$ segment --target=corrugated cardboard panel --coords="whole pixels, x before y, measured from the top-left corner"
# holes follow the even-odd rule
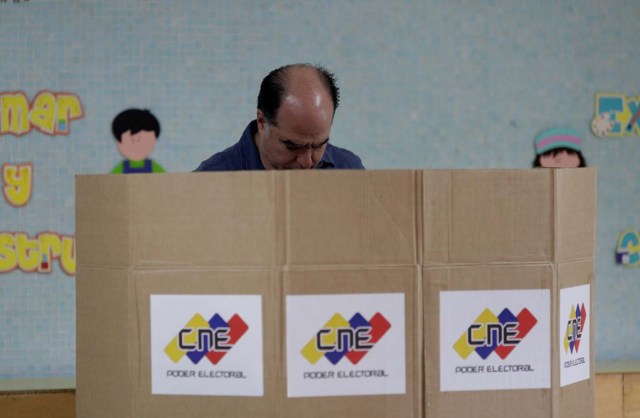
[[[271,266],[276,263],[275,186],[273,176],[268,173],[238,172],[234,173],[207,173],[161,174],[150,176],[121,176],[111,175],[77,176],[78,197],[77,216],[78,243],[81,249],[78,255],[78,263],[88,265],[126,265],[130,263],[140,267],[206,266]]]
[[[640,373],[629,373],[624,375],[624,418],[640,418]]]
[[[284,272],[283,293],[285,298],[289,295],[330,295],[375,293],[379,294],[392,293],[404,293],[405,309],[405,325],[406,395],[345,396],[285,398],[281,417],[297,418],[302,417],[308,418],[333,416],[338,417],[366,417],[374,418],[389,417],[418,418],[422,416],[421,356],[419,335],[420,319],[419,307],[421,294],[419,287],[418,272],[415,267],[401,268],[361,268],[343,269],[329,268],[320,270],[296,268]],[[356,378],[352,385],[359,385]],[[317,330],[309,330],[310,336]]]
[[[532,262],[551,261],[553,256],[553,196],[553,185],[552,170],[424,170],[423,175],[424,265],[432,265],[452,263]]]
[[[446,392],[440,392],[440,291],[461,290],[551,289],[555,273],[551,265],[537,264],[539,265],[508,265],[456,267],[423,267],[424,293],[424,313],[425,397],[425,412],[427,417],[466,418],[470,417],[479,418],[507,417],[532,418],[551,417],[552,405],[552,389],[502,390],[493,390]]]
[[[584,168],[582,169],[563,169],[555,170],[557,188],[556,192],[557,210],[557,251],[558,261],[562,261],[593,257],[595,253],[596,190],[596,168]]]
[[[587,418],[591,418],[595,417],[595,406],[594,402],[595,394],[595,378],[585,381],[583,381],[567,386],[560,388],[560,417],[570,418],[575,416],[579,416]]]
[[[207,416],[242,417],[272,417],[277,408],[283,389],[283,383],[279,354],[282,349],[280,336],[280,301],[277,282],[274,271],[261,269],[227,270],[200,270],[165,269],[156,271],[145,270],[133,273],[132,277],[135,288],[135,307],[139,330],[135,341],[129,343],[136,347],[140,371],[133,376],[136,380],[135,395],[137,399],[136,414],[130,416],[150,418],[154,417],[170,417],[193,418]],[[164,295],[261,295],[262,299],[263,362],[264,368],[264,397],[239,396],[203,396],[151,395],[151,372],[150,295]]]
[[[233,173],[191,173],[179,175],[145,176],[134,176],[136,181],[131,184],[133,195],[131,210],[134,220],[135,241],[131,243],[136,249],[140,265],[159,266],[185,265],[208,266],[269,266],[275,264],[275,187],[272,176],[268,173],[237,172]]]
[[[76,305],[77,326],[76,358],[77,416],[81,418],[108,418],[116,416],[130,416],[136,399],[131,396],[137,385],[135,378],[138,368],[136,353],[138,348],[134,343],[138,325],[135,315],[135,306],[132,297],[128,271],[124,269],[108,269],[78,265],[76,285],[77,300]]]
[[[423,264],[445,264],[450,261],[451,239],[452,193],[452,173],[448,170],[425,170],[418,173],[423,179],[423,189],[421,195],[422,202],[423,232],[419,237],[423,242],[422,247],[424,253],[422,259]]]
[[[623,411],[623,374],[596,374],[595,399],[595,418],[624,418]]]
[[[127,266],[131,260],[129,241],[129,225],[131,221],[129,217],[129,192],[126,179],[130,176],[102,175],[83,175],[76,176],[75,193],[75,209],[77,256],[77,265]]]
[[[287,265],[351,265],[416,264],[416,243],[415,204],[416,182],[414,171],[390,171],[349,171],[277,173],[286,180],[286,224],[282,226],[287,228]]]

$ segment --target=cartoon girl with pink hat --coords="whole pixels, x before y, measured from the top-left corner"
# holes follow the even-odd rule
[[[533,162],[533,168],[569,168],[586,167],[587,163],[581,152],[581,142],[580,133],[574,129],[565,127],[549,129],[544,131],[535,137],[534,144],[536,153],[536,157]]]

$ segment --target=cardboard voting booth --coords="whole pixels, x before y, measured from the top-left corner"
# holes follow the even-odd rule
[[[424,172],[422,217],[424,222],[423,285],[425,412],[426,417],[594,417],[594,371],[593,324],[595,205],[595,172],[591,169],[535,170],[517,171],[452,171]]]
[[[595,169],[567,170],[423,170],[206,173],[78,176],[76,181],[77,299],[77,414],[78,418],[125,417],[416,417],[593,417],[593,308],[595,209]]]

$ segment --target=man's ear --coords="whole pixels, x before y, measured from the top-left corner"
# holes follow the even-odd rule
[[[264,113],[259,109],[257,109],[257,114],[256,119],[258,127],[259,132],[261,132],[264,130],[265,126],[264,127],[266,120],[265,122]]]

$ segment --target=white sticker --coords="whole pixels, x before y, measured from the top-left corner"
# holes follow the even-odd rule
[[[151,354],[152,394],[173,395],[256,396],[263,396],[263,355],[261,295],[150,295],[151,315]]]
[[[287,382],[288,397],[311,397],[398,394],[404,394],[406,390],[405,331],[405,306],[403,293],[386,294],[308,295],[286,297]]]
[[[592,313],[590,309],[590,284],[575,287],[560,289],[559,325],[560,357],[560,386],[564,386],[590,378],[590,333],[589,320]]]
[[[440,391],[461,391],[550,388],[550,356],[551,352],[550,329],[550,290],[546,289],[527,290],[440,291]]]

